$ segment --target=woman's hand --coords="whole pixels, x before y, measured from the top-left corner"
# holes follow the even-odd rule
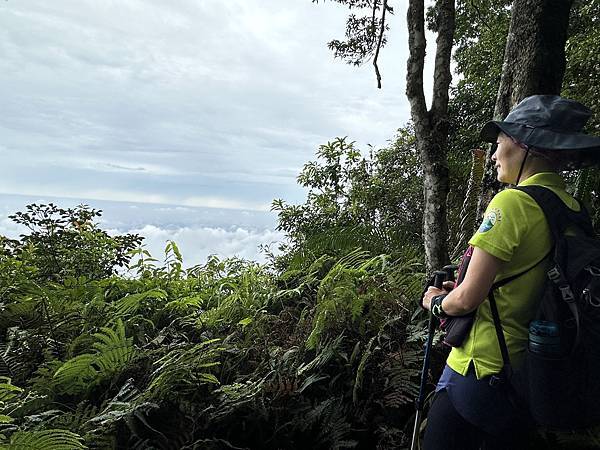
[[[455,281],[445,281],[443,284],[443,289],[448,292],[452,291],[454,289],[455,285]]]
[[[430,310],[431,301],[435,296],[443,294],[447,294],[454,289],[455,285],[455,281],[445,281],[443,284],[443,289],[438,289],[432,286],[429,287],[424,296],[422,300],[422,304],[425,309]]]
[[[431,302],[434,297],[438,295],[447,294],[448,294],[449,291],[445,289],[439,289],[433,286],[429,286],[423,297],[422,302],[423,308],[430,310],[431,306]]]
[[[467,314],[475,310],[486,298],[493,283],[495,277],[504,262],[498,258],[490,254],[479,248],[475,247],[465,277],[459,286],[452,290],[443,302],[443,310],[447,315],[454,316],[459,316]],[[445,282],[442,290],[429,286],[423,298],[423,307],[430,310],[432,298],[438,295],[448,293],[447,286]]]

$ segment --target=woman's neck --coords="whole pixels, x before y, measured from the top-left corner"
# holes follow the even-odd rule
[[[547,159],[534,156],[530,154],[527,162],[524,168],[520,178],[519,183],[527,179],[536,174],[546,172],[552,172],[557,173],[558,171],[554,165],[549,161]]]

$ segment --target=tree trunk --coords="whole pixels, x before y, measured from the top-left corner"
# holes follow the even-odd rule
[[[423,233],[427,267],[428,271],[440,268],[448,262],[446,205],[448,192],[447,140],[448,130],[448,89],[451,81],[450,62],[455,25],[455,0],[438,0],[436,6],[438,14],[438,32],[434,74],[434,85],[431,110],[427,110],[423,88],[423,72],[426,44],[425,35],[424,0],[410,0],[407,17],[410,55],[407,64],[407,95],[411,108],[411,115],[415,128],[416,139],[424,170],[424,214]]]
[[[566,64],[565,51],[570,10],[573,0],[515,0],[512,7],[510,27],[505,50],[501,81],[497,96],[494,114],[494,120],[502,120],[519,101],[528,96],[536,94],[560,94]],[[482,215],[487,205],[500,188],[491,159],[493,145],[487,152],[486,162],[478,208],[478,218]]]

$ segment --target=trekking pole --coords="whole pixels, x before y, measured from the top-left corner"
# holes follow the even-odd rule
[[[430,357],[430,353],[433,341],[436,323],[436,318],[429,312],[428,334],[425,349],[424,361],[421,375],[421,379],[418,397],[416,403],[416,414],[411,446],[411,450],[417,450],[418,437],[421,423],[425,397],[425,391],[428,373]],[[434,288],[442,289],[444,280],[449,273],[445,271],[436,271],[434,274]]]

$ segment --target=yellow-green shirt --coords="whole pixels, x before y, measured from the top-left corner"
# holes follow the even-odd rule
[[[550,230],[542,210],[527,193],[513,189],[507,189],[498,193],[488,205],[481,225],[468,244],[481,249],[505,262],[494,280],[499,281],[533,268],[494,292],[512,366],[518,367],[524,357],[528,336],[528,325],[535,315],[549,261],[537,265],[551,249],[552,245]],[[458,373],[465,375],[472,361],[478,379],[499,372],[503,364],[499,345],[488,301],[484,301],[476,311],[473,325],[468,336],[461,347],[453,348],[446,363]],[[569,208],[579,210],[578,202],[565,191],[565,183],[557,173],[546,172],[536,174],[521,182],[518,186],[541,185],[549,188],[559,196]]]

